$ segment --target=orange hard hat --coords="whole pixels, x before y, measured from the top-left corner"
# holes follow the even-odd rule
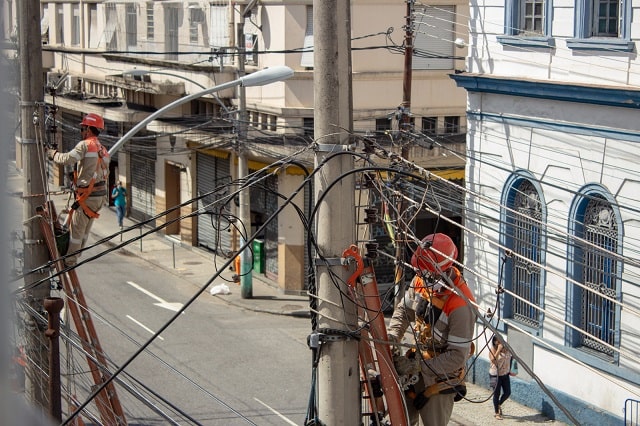
[[[94,113],[89,113],[85,115],[80,124],[81,125],[94,127],[98,129],[103,130],[104,128],[104,122],[103,118],[99,115]]]
[[[430,234],[423,238],[412,256],[411,263],[413,267],[421,271],[427,271],[431,273],[438,273],[446,271],[452,266],[458,255],[458,251],[456,246],[450,237],[442,233]]]

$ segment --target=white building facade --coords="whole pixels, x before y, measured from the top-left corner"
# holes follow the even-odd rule
[[[630,0],[558,2],[530,0],[498,2],[488,0],[471,4],[468,69],[451,77],[468,92],[467,117],[467,159],[466,276],[475,289],[480,306],[492,306],[491,320],[526,367],[512,382],[512,398],[538,409],[553,418],[585,425],[620,424],[627,410],[640,399],[639,329],[640,204],[636,195],[640,187],[640,61],[637,56],[640,45],[640,2]],[[543,383],[572,415],[567,417],[533,377]],[[478,380],[485,383],[488,372],[478,365]]]

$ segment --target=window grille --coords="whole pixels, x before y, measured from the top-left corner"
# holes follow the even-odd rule
[[[604,345],[602,341],[613,346],[616,333],[616,305],[602,296],[616,298],[618,282],[617,271],[618,267],[616,258],[611,254],[617,252],[617,224],[612,207],[606,200],[595,196],[587,205],[584,218],[584,234],[582,238],[592,244],[582,244],[582,282],[588,289],[582,290],[582,314],[580,328],[584,331],[581,344],[586,347],[613,357],[614,353],[613,349]]]
[[[522,180],[516,189],[517,193],[514,198],[512,209],[516,212],[510,214],[508,219],[509,225],[508,234],[512,236],[512,251],[520,256],[514,256],[513,260],[512,283],[512,289],[513,293],[531,304],[515,297],[512,298],[513,318],[527,325],[535,328],[539,328],[539,310],[535,308],[541,305],[541,269],[538,265],[541,258],[541,231],[540,222],[542,218],[542,209],[539,194],[529,180]]]

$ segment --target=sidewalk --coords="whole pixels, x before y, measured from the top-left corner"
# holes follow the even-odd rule
[[[129,254],[137,256],[162,268],[169,273],[191,282],[200,289],[230,260],[225,258],[217,257],[211,252],[185,245],[158,232],[148,235],[120,249]],[[242,298],[239,284],[232,283],[233,272],[227,267],[218,278],[212,281],[204,294],[209,295],[212,287],[222,283],[228,286],[230,293],[213,296],[229,304],[245,310],[298,317],[309,317],[309,299],[304,295],[286,295],[278,288],[276,283],[261,275],[254,275],[252,281],[253,298]],[[455,404],[453,415],[449,424],[463,426],[508,425],[523,425],[549,423],[564,425],[560,422],[549,420],[535,410],[510,400],[504,403],[504,420],[495,420],[489,390],[468,382],[467,399]],[[114,207],[105,207],[100,212],[100,218],[94,222],[89,240],[89,245],[118,231]],[[111,247],[149,231],[149,228],[126,230],[136,223],[125,218],[125,231],[122,236],[116,236],[106,244]],[[65,201],[55,199],[57,209],[61,210]]]

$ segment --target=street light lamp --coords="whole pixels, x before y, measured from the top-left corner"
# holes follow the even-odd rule
[[[286,66],[277,66],[264,69],[251,74],[246,75],[235,80],[225,83],[185,96],[170,103],[149,115],[135,126],[119,139],[108,152],[112,156],[129,140],[139,131],[152,121],[172,109],[178,106],[207,95],[238,86],[246,87],[267,85],[271,83],[285,80],[293,75],[293,70]]]

